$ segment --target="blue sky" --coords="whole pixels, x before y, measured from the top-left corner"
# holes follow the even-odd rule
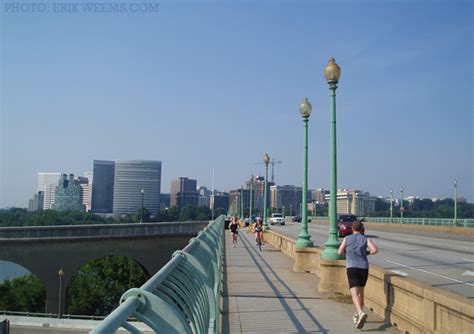
[[[91,170],[93,159],[113,160],[142,159],[163,161],[162,192],[169,192],[171,180],[180,176],[196,178],[199,185],[211,186],[214,167],[216,188],[222,190],[236,189],[252,174],[264,173],[263,165],[256,165],[266,153],[283,162],[275,166],[276,184],[302,184],[303,123],[297,107],[305,95],[314,106],[309,125],[309,188],[329,187],[329,91],[322,73],[329,57],[334,57],[342,70],[337,96],[338,187],[363,189],[374,195],[389,196],[390,189],[405,188],[405,196],[436,197],[453,197],[453,179],[458,179],[458,195],[473,201],[473,44],[473,5],[471,1],[401,1],[157,1],[159,13],[7,12],[3,4],[1,9],[1,187],[0,206],[25,206],[36,189],[36,172],[61,171],[79,174]]]

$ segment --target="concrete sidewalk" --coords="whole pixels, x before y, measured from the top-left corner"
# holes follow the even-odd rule
[[[396,328],[386,323],[379,317],[368,310],[369,318],[362,330],[357,330],[352,322],[353,306],[347,303],[348,299],[344,298],[343,301],[336,301],[328,294],[317,292],[318,280],[316,275],[305,273],[296,273],[292,271],[293,261],[270,245],[264,245],[261,252],[256,248],[253,234],[247,234],[245,229],[240,229],[237,247],[233,248],[230,233],[226,230],[226,250],[224,268],[222,333],[339,333],[369,332],[374,333],[400,333]]]

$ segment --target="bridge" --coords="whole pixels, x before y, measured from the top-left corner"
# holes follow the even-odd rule
[[[22,266],[38,277],[45,287],[46,293],[46,313],[59,313],[59,300],[61,299],[61,305],[65,305],[67,287],[71,279],[81,266],[95,259],[111,255],[125,256],[137,262],[143,269],[148,278],[155,273],[168,261],[175,250],[183,248],[188,242],[192,238],[209,223],[201,222],[123,224],[79,225],[32,227],[14,227],[0,228],[0,260],[9,261]],[[61,298],[59,295],[59,279],[62,280]],[[60,268],[64,273],[63,277],[59,278],[58,274]]]
[[[224,223],[219,219],[207,227],[143,286],[125,293],[121,304],[104,322],[89,324],[78,333],[86,332],[96,326],[94,333],[110,333],[121,326],[134,333],[159,331],[168,333],[189,332],[199,333],[208,332],[237,333],[258,332],[293,333],[318,332],[353,333],[352,307],[349,301],[343,260],[322,260],[320,246],[297,249],[295,242],[299,224],[295,223],[280,227],[273,227],[264,234],[267,242],[260,253],[254,245],[252,234],[240,229],[238,246],[232,249],[228,233],[218,234]],[[443,284],[412,278],[410,269],[404,268],[409,276],[373,264],[371,259],[371,269],[366,294],[366,308],[370,310],[369,320],[364,329],[376,333],[396,333],[400,331],[412,333],[472,333],[474,328],[474,298],[469,294],[449,292],[445,289],[455,284],[447,281]],[[407,236],[415,231],[423,237],[418,247],[413,240],[408,240],[409,249],[421,260],[421,248],[429,244],[428,239],[432,238],[441,248],[446,248],[450,240],[449,233],[459,233],[460,249],[447,252],[457,252],[469,260],[474,255],[471,245],[474,238],[471,228],[451,227],[436,231],[436,227],[393,224],[367,223],[367,229],[375,241],[393,227]],[[316,245],[322,245],[317,234],[327,234],[327,222],[311,222],[309,230]],[[453,267],[470,268],[474,261],[463,263],[453,263]],[[186,278],[197,277],[199,284],[190,289],[195,280]],[[142,322],[137,323],[126,321],[130,316]],[[469,279],[464,277],[466,287],[471,289]],[[190,291],[195,291],[196,295],[190,296]]]

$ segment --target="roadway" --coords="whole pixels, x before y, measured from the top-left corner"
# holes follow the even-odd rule
[[[366,228],[366,235],[372,239],[379,248],[379,254],[369,257],[369,263],[393,272],[428,284],[434,287],[442,289],[470,298],[474,298],[474,238],[466,236],[458,237],[446,234],[406,232],[402,230],[395,232],[382,231],[375,228]],[[324,247],[324,243],[328,237],[328,223],[309,223],[308,231],[315,246]],[[300,223],[288,223],[284,226],[271,225],[271,229],[297,239],[300,229]]]

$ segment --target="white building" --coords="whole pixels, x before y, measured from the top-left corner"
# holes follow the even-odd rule
[[[371,212],[375,212],[375,206],[376,198],[372,196],[367,192],[351,189],[339,189],[337,193],[337,210],[336,208],[338,214],[353,214],[359,216],[363,216]],[[326,200],[329,204],[330,198],[330,194],[326,194]]]

